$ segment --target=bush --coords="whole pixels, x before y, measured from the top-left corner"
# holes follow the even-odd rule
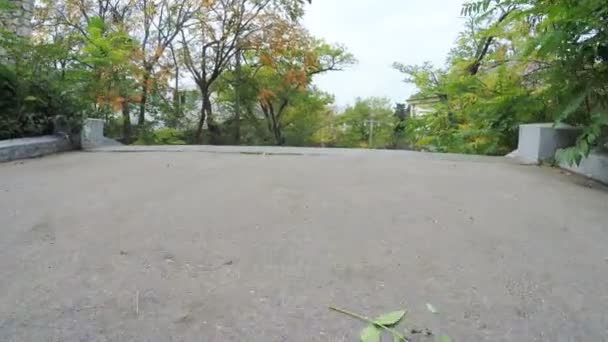
[[[180,130],[173,128],[162,128],[157,130],[149,131],[142,133],[139,137],[134,143],[136,145],[185,145],[190,140],[190,136],[189,131],[184,130]]]
[[[74,126],[79,126],[81,116],[79,108],[66,91],[62,90],[59,82],[55,82],[52,75],[35,80],[18,77],[17,73],[3,65],[0,65],[0,139],[7,139],[48,134],[52,132],[52,124],[54,116],[63,115]]]
[[[0,139],[6,139],[42,135],[51,133],[53,118],[58,115],[64,116],[73,127],[79,127],[84,107],[82,100],[82,88],[74,74],[69,71],[56,69],[54,65],[56,51],[53,45],[43,45],[33,46],[23,41],[13,37],[7,37],[6,32],[2,38],[4,58],[0,63]]]

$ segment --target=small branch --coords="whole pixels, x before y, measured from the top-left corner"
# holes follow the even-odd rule
[[[408,341],[410,340],[397,331],[391,328],[381,324],[379,324],[368,318],[364,316],[339,308],[333,306],[329,306],[329,309],[361,320],[377,326],[389,332],[400,339],[402,341]]]

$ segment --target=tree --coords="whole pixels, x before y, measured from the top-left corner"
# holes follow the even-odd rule
[[[588,154],[592,147],[604,144],[607,135],[608,117],[608,94],[607,90],[608,68],[608,17],[605,13],[605,2],[600,0],[567,1],[497,0],[484,0],[465,4],[462,11],[468,14],[479,13],[483,16],[493,15],[496,8],[508,9],[500,27],[506,31],[515,28],[525,28],[522,49],[513,56],[523,61],[528,65],[527,76],[533,76],[536,86],[536,96],[545,98],[549,112],[558,113],[552,117],[558,122],[563,121],[582,126],[584,130],[578,139],[576,148],[565,149],[556,156],[565,161],[577,163]]]
[[[396,119],[393,115],[393,110],[389,99],[383,98],[372,97],[367,99],[357,98],[354,105],[347,107],[343,113],[336,118],[337,124],[341,129],[337,139],[338,146],[349,147],[385,148],[393,146],[393,132]]]
[[[123,30],[110,28],[100,17],[91,17],[87,29],[87,43],[84,48],[83,62],[91,66],[95,75],[87,87],[95,99],[96,104],[107,113],[113,110],[121,110],[123,117],[123,138],[128,141],[131,137],[130,110],[130,103],[133,96],[133,83],[129,76],[134,71],[129,61],[136,48],[136,44]]]
[[[329,107],[333,97],[316,89],[311,82],[314,75],[333,70],[338,70],[354,62],[354,58],[341,46],[328,44],[309,35],[299,23],[306,0],[42,0],[37,3],[35,23],[36,44],[47,45],[52,51],[47,62],[65,82],[71,82],[69,89],[76,89],[86,106],[85,115],[105,118],[112,135],[126,142],[201,142],[206,123],[211,143],[226,142],[270,143],[304,145],[326,143],[328,134],[318,133],[327,126],[333,127],[333,112]],[[183,71],[187,71],[196,85],[199,97],[184,87]],[[132,111],[136,110],[139,127],[136,138],[131,130]],[[191,112],[192,105],[200,105],[200,112],[193,119]],[[163,125],[171,129],[160,130],[157,125]],[[24,107],[11,102],[10,106]]]
[[[332,96],[319,90],[311,85],[307,90],[292,97],[289,105],[281,117],[282,135],[285,144],[291,146],[316,146],[330,143],[330,141],[324,140],[320,134],[331,128],[331,120],[334,114],[329,106],[334,100]]]
[[[283,116],[291,104],[299,97],[309,91],[309,86],[314,76],[329,71],[339,71],[355,62],[354,57],[341,46],[333,46],[311,36],[300,26],[291,26],[283,21],[283,25],[275,25],[265,34],[263,42],[259,42],[254,61],[250,62],[258,65],[255,76],[259,93],[259,106],[264,116],[268,129],[272,134],[277,145],[285,145],[285,138],[282,131],[286,124]]]
[[[139,108],[138,125],[142,128],[145,122],[146,106],[149,94],[155,80],[168,74],[165,67],[155,73],[155,69],[167,50],[171,47],[171,53],[175,54],[172,48],[175,39],[185,27],[196,13],[202,9],[199,1],[185,0],[138,0],[133,8],[137,10],[137,15],[131,15],[139,25],[132,25],[133,36],[140,37],[140,47],[139,52],[136,56],[136,61],[140,66],[141,75],[138,75],[141,89],[139,101]],[[178,67],[177,60],[173,54],[171,59],[175,62],[174,67]],[[120,18],[124,21],[129,18]],[[180,77],[175,75],[176,80]]]
[[[550,111],[546,105],[546,95],[541,92],[534,72],[540,63],[521,57],[523,46],[529,31],[528,22],[509,23],[510,16],[516,14],[517,7],[508,5],[491,7],[489,14],[470,17],[465,31],[461,33],[456,46],[451,52],[445,69],[436,68],[428,64],[420,66],[404,66],[396,63],[396,69],[406,74],[406,82],[415,83],[419,90],[418,97],[437,97],[440,101],[435,106],[435,113],[422,117],[411,118],[406,125],[406,135],[411,145],[419,148],[445,152],[495,154],[504,154],[516,148],[519,124],[545,119]]]
[[[90,104],[88,95],[83,89],[90,74],[77,68],[68,67],[65,62],[61,68],[61,62],[79,57],[65,48],[65,44],[56,41],[32,39],[26,32],[11,25],[7,25],[6,30],[0,29],[0,88],[0,139],[47,134],[51,133],[53,118],[57,115],[62,115],[73,124],[78,124],[82,113]],[[0,11],[7,9],[18,11],[25,8],[16,8],[10,4],[5,8],[6,3],[0,0]],[[25,2],[22,6],[27,7],[30,2]],[[1,14],[10,14],[14,12],[8,11]]]
[[[218,79],[226,70],[238,50],[248,48],[250,39],[257,33],[272,25],[275,18],[293,17],[301,14],[299,8],[301,1],[273,0],[220,0],[204,2],[203,11],[198,13],[193,24],[186,30],[182,30],[181,43],[185,65],[190,72],[201,93],[202,99],[201,111],[197,128],[197,141],[202,142],[203,125],[206,119],[212,142],[218,142],[220,127],[214,119],[211,96],[214,92],[213,86]]]

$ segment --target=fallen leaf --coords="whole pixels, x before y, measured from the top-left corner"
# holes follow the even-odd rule
[[[394,311],[380,316],[374,319],[374,323],[390,327],[391,326],[395,325],[400,322],[403,317],[405,316],[406,312],[405,310],[401,310],[397,311]]]
[[[360,341],[363,342],[380,342],[381,340],[381,334],[380,329],[373,325],[369,325],[369,326],[362,330],[360,336]]]

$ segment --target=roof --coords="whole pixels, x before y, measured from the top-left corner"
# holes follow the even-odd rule
[[[445,98],[445,94],[435,94],[437,95],[426,96],[422,96],[414,95],[410,97],[405,101],[410,104],[430,103],[434,103],[442,101],[443,98]]]

